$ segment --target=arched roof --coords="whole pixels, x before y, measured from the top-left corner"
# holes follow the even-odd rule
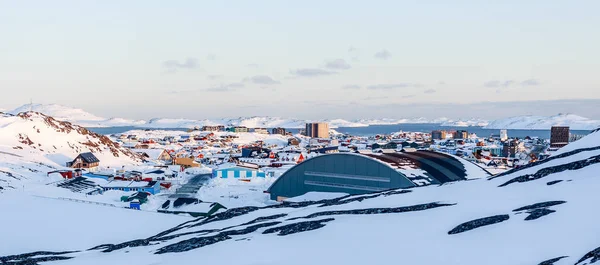
[[[340,192],[352,194],[361,194],[397,188],[408,188],[416,186],[407,176],[403,174],[389,164],[375,158],[363,155],[351,153],[338,153],[317,156],[307,160],[293,167],[287,171],[277,180],[273,184],[267,191],[271,194],[271,198],[275,200],[278,196],[285,197],[293,197],[301,195],[311,191],[322,192]]]

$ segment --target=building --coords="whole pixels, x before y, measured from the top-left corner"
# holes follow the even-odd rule
[[[179,157],[174,159],[174,164],[182,166],[186,168],[195,167],[200,167],[200,164],[193,159],[194,158],[184,157]]]
[[[550,147],[553,148],[560,148],[566,146],[569,142],[570,132],[570,128],[567,126],[553,126],[551,129],[551,136],[550,143],[551,141]]]
[[[164,149],[132,149],[131,151],[136,153],[142,156],[142,158],[146,161],[154,161],[171,162],[173,159],[171,155]]]
[[[266,173],[262,171],[259,171],[257,166],[256,168],[247,166],[236,165],[236,166],[225,168],[213,170],[212,178],[245,178],[262,177],[262,178],[266,177]]]
[[[286,135],[287,133],[285,129],[280,127],[276,128],[273,128],[271,132],[273,134]]]
[[[218,125],[214,126],[204,126],[202,127],[202,131],[210,131],[214,132],[221,131],[225,131],[225,126],[221,125]]]
[[[303,195],[308,192],[331,192],[351,194],[361,194],[384,191],[391,189],[408,188],[433,184],[437,184],[466,179],[466,172],[465,165],[458,159],[449,155],[435,152],[423,151],[399,153],[370,154],[342,153],[321,155],[310,158],[288,170],[277,179],[266,192],[270,194],[270,199],[279,201]],[[476,172],[470,172],[470,177],[484,177],[490,175],[481,169]]]
[[[255,128],[251,130],[255,133],[264,134],[269,134],[268,130],[265,128]]]
[[[329,138],[329,127],[328,123],[324,123],[320,122],[322,123],[307,123],[305,127],[305,135],[309,137],[318,138]]]
[[[444,130],[433,130],[431,134],[432,140],[445,140],[447,136],[447,132]]]
[[[394,150],[398,148],[398,143],[394,142],[389,142],[387,143],[375,143],[371,145],[371,146],[373,150],[378,149],[394,149]]]
[[[128,192],[132,191],[143,192],[147,192],[151,194],[156,194],[160,192],[160,184],[156,181],[152,181],[148,182],[144,181],[128,181],[114,180],[102,185],[101,186],[104,191],[113,190],[118,190]]]
[[[236,133],[249,132],[249,129],[247,127],[243,126],[235,126],[227,128],[227,131]]]
[[[90,152],[85,152],[87,153],[82,153],[77,156],[73,161],[69,162],[66,163],[66,167],[75,168],[86,169],[89,171],[96,171],[99,165],[100,161],[95,155]]]
[[[517,150],[518,145],[517,141],[511,140],[513,141],[508,141],[504,143],[502,153],[503,157],[515,157]]]
[[[455,132],[454,131],[453,138],[456,139],[467,139],[468,137],[468,131],[464,130],[459,130]]]
[[[500,140],[503,141],[507,141],[508,139],[508,133],[506,129],[502,129],[504,130],[500,130]]]

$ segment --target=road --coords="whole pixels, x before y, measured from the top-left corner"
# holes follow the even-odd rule
[[[201,187],[211,179],[211,174],[200,174],[192,177],[188,182],[177,189],[175,194],[174,194],[168,197],[172,198],[188,198],[195,197],[195,195]]]

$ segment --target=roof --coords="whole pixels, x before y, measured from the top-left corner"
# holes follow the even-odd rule
[[[90,163],[95,163],[100,162],[98,158],[93,154],[90,152],[85,152],[87,153],[82,153],[79,155],[85,162]]]
[[[112,188],[131,187],[129,188],[136,187],[134,188],[145,187],[150,187],[154,186],[155,183],[156,185],[156,181],[144,182],[146,181],[122,181],[114,180],[116,181],[111,181],[103,185],[100,185],[103,187]]]
[[[131,151],[139,154],[143,154],[147,155],[150,159],[154,159],[155,160],[159,159],[161,155],[165,152],[165,149],[132,149]]]

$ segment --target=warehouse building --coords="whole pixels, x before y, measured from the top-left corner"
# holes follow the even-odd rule
[[[400,188],[407,188],[463,180],[467,178],[465,164],[454,157],[444,154],[426,151],[416,151],[418,152],[372,154],[342,153],[317,156],[293,167],[276,180],[266,192],[270,194],[271,199],[279,201],[302,195],[308,192],[329,192],[353,194],[362,194]],[[483,177],[488,175],[485,171],[475,166],[470,166],[471,176]]]

